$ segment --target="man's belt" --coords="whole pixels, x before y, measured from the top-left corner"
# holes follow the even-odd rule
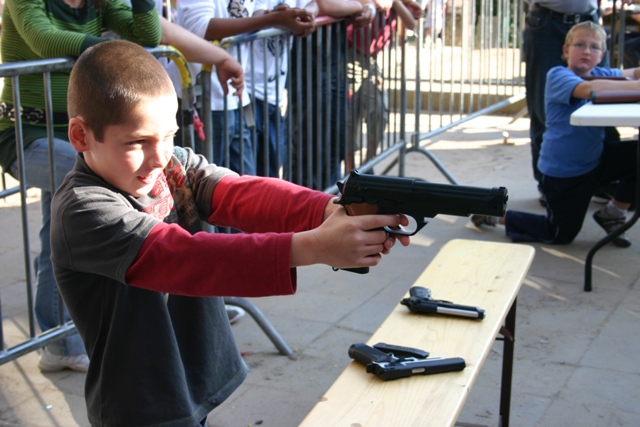
[[[580,22],[589,21],[597,22],[599,17],[597,9],[587,13],[577,14],[567,14],[560,12],[554,11],[545,7],[541,6],[537,4],[534,4],[531,9],[531,12],[542,14],[546,15],[555,20],[559,20],[566,24],[574,25]]]
[[[22,121],[28,124],[46,124],[46,113],[44,109],[25,107],[21,107],[20,116],[21,114]],[[16,115],[16,110],[13,105],[10,105],[0,101],[0,117],[15,121]],[[53,116],[54,123],[59,124],[66,124],[68,121],[68,115],[65,113],[55,113],[54,111]]]

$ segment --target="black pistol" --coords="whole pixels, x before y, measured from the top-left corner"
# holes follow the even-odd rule
[[[404,214],[413,218],[416,223],[415,230],[385,228],[386,232],[412,236],[422,229],[428,222],[428,218],[432,218],[439,214],[445,214],[457,216],[468,216],[472,214],[495,216],[504,216],[508,197],[506,187],[483,188],[458,185],[432,183],[416,179],[362,174],[353,169],[344,180],[337,182],[341,195],[335,202],[344,206],[349,215],[380,214]],[[369,267],[345,269],[362,274],[369,272]]]
[[[348,353],[350,357],[366,367],[366,372],[374,374],[383,380],[390,380],[417,375],[425,375],[446,372],[463,370],[466,366],[464,359],[458,357],[452,358],[428,358],[429,353],[419,349],[379,343],[371,346],[361,343],[350,345]]]
[[[401,300],[401,304],[407,306],[410,311],[414,313],[425,314],[435,314],[462,317],[481,320],[485,317],[485,311],[481,308],[456,304],[449,301],[439,300],[431,298],[431,291],[423,287],[415,286],[410,289],[410,297]]]

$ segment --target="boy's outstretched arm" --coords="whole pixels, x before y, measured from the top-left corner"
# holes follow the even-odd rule
[[[315,264],[325,264],[336,268],[367,267],[378,265],[382,254],[389,253],[397,238],[403,246],[407,246],[410,240],[408,236],[395,237],[380,228],[387,226],[393,228],[401,225],[408,226],[408,219],[403,215],[371,215],[349,216],[342,206],[336,205],[330,200],[325,209],[325,221],[318,227],[312,230],[297,233],[293,234],[290,263],[290,267],[296,267]]]
[[[176,24],[170,22],[163,17],[159,17],[162,30],[162,44],[166,44],[174,47],[182,53],[187,61],[213,65],[215,66],[217,75],[226,96],[228,92],[228,83],[230,80],[232,86],[235,90],[235,95],[240,96],[244,88],[244,72],[240,63],[231,57],[227,51],[199,37],[188,30]]]

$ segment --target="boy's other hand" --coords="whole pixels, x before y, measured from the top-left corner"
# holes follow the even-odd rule
[[[404,246],[410,245],[410,236],[402,236],[389,233],[382,229],[386,226],[393,228],[410,224],[405,215],[371,215],[349,216],[344,208],[336,209],[317,229],[295,234],[292,242],[291,267],[322,263],[337,268],[370,267],[378,264],[382,255],[389,253],[397,240]]]
[[[230,81],[232,86],[235,90],[234,95],[240,97],[244,89],[245,82],[244,79],[244,72],[241,63],[230,57],[222,62],[216,65],[216,72],[225,96],[228,94],[229,90],[228,86]]]

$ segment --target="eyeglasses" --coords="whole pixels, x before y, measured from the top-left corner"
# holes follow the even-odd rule
[[[588,49],[592,52],[597,53],[601,52],[603,49],[598,45],[588,45],[584,43],[577,43],[570,45],[570,46],[578,49],[584,51]]]

